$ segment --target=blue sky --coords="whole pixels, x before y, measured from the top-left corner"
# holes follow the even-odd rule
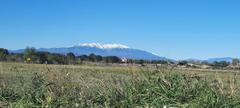
[[[24,48],[27,46],[33,46],[37,48],[44,47],[60,47],[71,46],[80,43],[90,42],[109,43],[119,43],[127,45],[133,48],[146,50],[162,56],[177,59],[195,58],[204,59],[214,57],[240,57],[240,0],[0,0],[0,47],[11,49],[17,49]]]

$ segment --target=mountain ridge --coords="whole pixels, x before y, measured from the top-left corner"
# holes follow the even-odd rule
[[[217,57],[215,58],[209,58],[204,60],[191,58],[189,59],[184,59],[187,61],[191,61],[204,62],[212,63],[215,62],[219,62],[223,61],[230,62],[231,63],[234,58],[232,57]]]
[[[125,45],[119,44],[108,44],[90,43],[83,43],[85,44],[81,44],[70,47],[49,48],[40,48],[35,50],[40,51],[46,51],[52,53],[58,53],[66,55],[67,53],[71,52],[75,54],[77,56],[84,55],[88,55],[92,53],[103,56],[117,56],[123,58],[135,59],[152,60],[170,60],[170,59],[153,54],[149,52],[143,50],[135,49],[129,47]],[[19,49],[21,50],[15,50],[9,51],[12,53],[23,53],[24,51],[24,49]]]
[[[157,55],[143,50],[131,48],[130,47],[126,45],[113,43],[114,44],[109,44],[91,43],[84,43],[76,45],[70,47],[66,47],[48,48],[38,48],[37,51],[46,51],[52,53],[58,53],[66,55],[67,53],[71,52],[75,54],[77,56],[84,55],[88,55],[92,53],[103,56],[117,56],[121,58],[137,59],[150,60],[163,60],[178,61],[182,61],[180,60],[176,60],[163,57]],[[204,60],[191,58],[189,59],[184,59],[187,61],[192,61],[205,62],[212,63],[216,61],[218,62],[222,61],[233,62],[231,61],[235,58],[231,57],[220,57],[218,58],[211,58]],[[17,50],[10,50],[10,53],[23,53],[24,51],[24,49],[21,49]]]

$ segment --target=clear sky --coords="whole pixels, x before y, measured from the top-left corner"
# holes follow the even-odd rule
[[[149,51],[158,55],[175,59],[180,59],[193,58],[204,59],[214,57],[240,57],[240,0],[0,0],[0,47],[11,49],[17,49],[24,48],[27,46],[33,46],[37,48],[44,47],[59,47],[72,46],[79,43],[91,42],[108,43],[118,43],[127,45],[133,48],[145,50]]]

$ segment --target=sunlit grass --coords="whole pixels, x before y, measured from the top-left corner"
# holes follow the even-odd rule
[[[190,107],[188,108],[203,107],[215,108],[224,107],[228,108],[231,107],[240,107],[238,81],[239,76],[237,72],[228,73],[224,72],[211,72],[188,70],[169,69],[165,67],[156,68],[154,67],[150,67],[118,66],[95,66],[53,65],[21,64],[19,63],[0,63],[0,107],[10,107],[23,108],[40,107],[57,108],[61,107],[63,108],[70,107],[68,108],[81,107],[110,107],[108,108],[117,107],[165,107]]]

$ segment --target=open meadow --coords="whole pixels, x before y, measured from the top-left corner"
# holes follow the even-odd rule
[[[191,108],[202,107],[206,108],[221,107],[227,108],[236,107],[240,107],[239,92],[240,83],[239,81],[240,75],[239,71],[215,70],[179,69],[166,66],[160,66],[156,67],[152,66],[146,66],[142,67],[138,66],[105,66],[83,65],[59,65],[8,63],[0,62],[0,107],[13,107],[20,108],[39,107],[50,108],[99,107],[119,108],[124,107],[162,107]]]

